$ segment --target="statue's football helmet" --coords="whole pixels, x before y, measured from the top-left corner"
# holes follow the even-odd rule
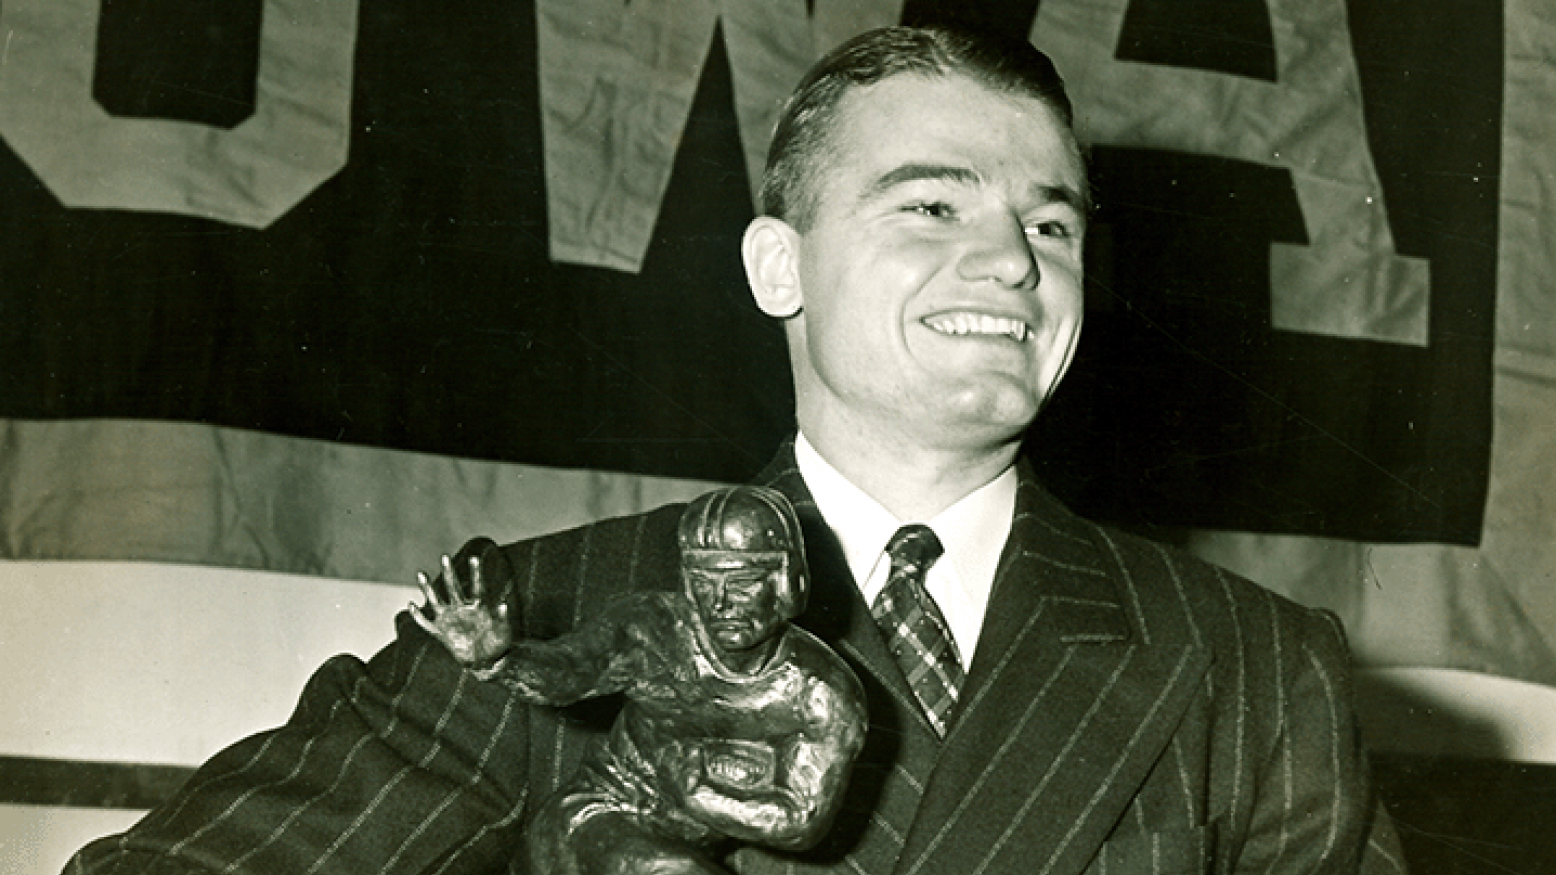
[[[690,502],[680,518],[678,537],[684,563],[692,567],[729,568],[761,564],[781,565],[785,572],[775,594],[779,612],[787,621],[803,612],[808,597],[809,581],[801,531],[793,507],[783,494],[771,488],[759,486],[737,486],[707,493]]]

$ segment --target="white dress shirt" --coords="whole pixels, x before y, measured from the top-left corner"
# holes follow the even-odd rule
[[[1017,479],[1014,466],[929,520],[900,520],[827,463],[801,432],[794,445],[799,470],[824,520],[837,536],[848,565],[867,604],[872,604],[887,580],[891,566],[884,547],[900,526],[918,521],[932,527],[946,551],[926,575],[926,586],[948,622],[963,669],[970,669],[1002,549],[1008,537],[1014,513]]]

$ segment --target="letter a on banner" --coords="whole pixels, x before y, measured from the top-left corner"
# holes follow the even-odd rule
[[[1130,0],[1049,0],[1041,5],[1031,40],[1055,58],[1077,107],[1077,131],[1085,143],[1161,149],[1229,158],[1290,171],[1309,235],[1307,246],[1271,241],[1272,327],[1289,331],[1425,346],[1427,341],[1430,272],[1427,260],[1398,255],[1387,217],[1380,184],[1368,144],[1356,62],[1353,56],[1344,0],[1269,0],[1277,58],[1277,81],[1273,83],[1221,73],[1115,60],[1116,48]]]
[[[163,212],[208,218],[251,228],[267,227],[345,166],[349,146],[352,67],[359,0],[265,0],[254,114],[230,131],[186,121],[114,117],[93,99],[92,86],[101,0],[4,0],[0,9],[0,134],[54,195],[68,207]]]

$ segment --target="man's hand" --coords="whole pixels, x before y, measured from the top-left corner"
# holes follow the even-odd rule
[[[480,555],[469,555],[467,581],[456,572],[454,561],[445,553],[441,558],[442,571],[439,581],[443,593],[424,572],[417,571],[418,582],[426,600],[426,606],[410,605],[411,614],[420,626],[444,644],[463,666],[479,668],[502,656],[511,647],[513,638],[506,603],[493,606],[483,604],[487,589]]]

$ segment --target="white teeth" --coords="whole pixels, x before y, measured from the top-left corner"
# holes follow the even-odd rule
[[[1019,343],[1025,341],[1029,333],[1029,327],[1020,320],[981,314],[960,312],[935,317],[926,321],[927,325],[937,332],[953,336],[970,335],[1001,335],[1006,336]]]

